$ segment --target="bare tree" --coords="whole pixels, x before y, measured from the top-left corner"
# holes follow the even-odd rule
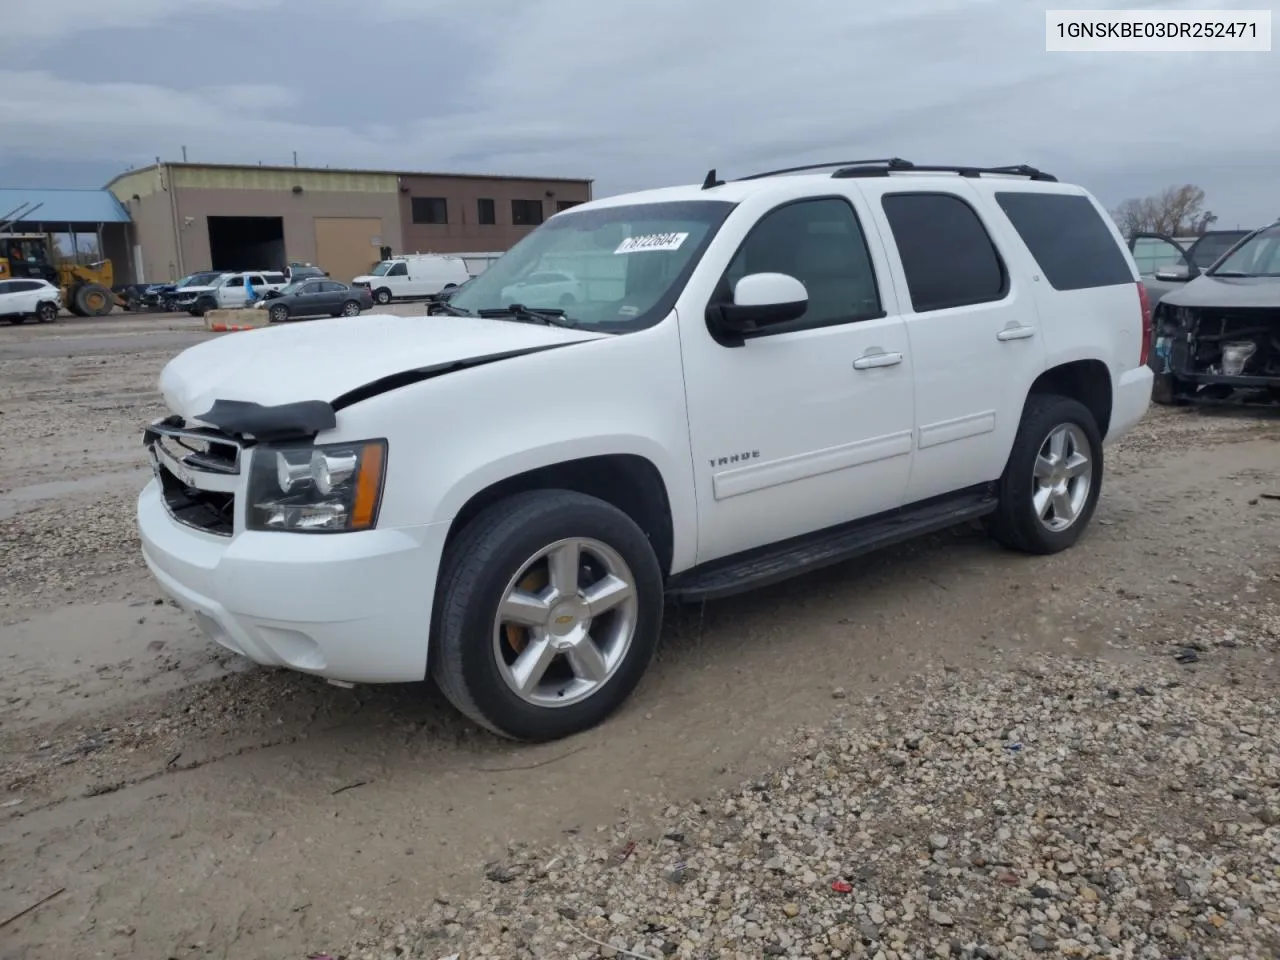
[[[1160,233],[1171,236],[1203,234],[1218,218],[1204,207],[1205,191],[1192,184],[1167,187],[1161,194],[1139,199],[1129,199],[1120,204],[1111,215],[1126,237],[1139,232]]]

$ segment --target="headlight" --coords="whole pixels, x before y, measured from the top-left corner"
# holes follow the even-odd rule
[[[258,448],[253,452],[246,520],[248,529],[308,532],[340,532],[372,529],[376,523],[382,490],[387,451],[386,440],[376,440],[337,444]]]

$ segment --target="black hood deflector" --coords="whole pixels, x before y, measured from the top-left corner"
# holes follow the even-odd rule
[[[336,428],[336,412],[357,403],[403,387],[459,371],[592,340],[553,344],[459,360],[404,371],[383,377],[343,394],[333,401],[311,400],[266,406],[253,402],[216,399],[208,412],[196,419],[231,435],[266,442],[299,441],[313,439],[318,433]]]
[[[335,409],[327,401],[311,400],[271,406],[266,406],[253,402],[216,399],[208,412],[196,418],[230,435],[267,442],[308,439],[325,430],[333,429],[336,425]]]

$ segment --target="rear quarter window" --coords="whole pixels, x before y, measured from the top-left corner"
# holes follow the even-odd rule
[[[1048,282],[1055,290],[1066,291],[1136,283],[1128,259],[1092,202],[1083,195],[1008,191],[995,193],[996,200],[1033,256]]]

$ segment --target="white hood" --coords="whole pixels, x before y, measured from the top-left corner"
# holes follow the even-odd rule
[[[607,334],[499,320],[444,316],[402,317],[367,313],[358,317],[327,319],[226,334],[183,351],[163,368],[159,385],[169,409],[191,420],[208,411],[216,399],[253,402],[268,406],[310,400],[331,401],[345,393],[386,376],[445,363],[520,350],[604,338]]]

